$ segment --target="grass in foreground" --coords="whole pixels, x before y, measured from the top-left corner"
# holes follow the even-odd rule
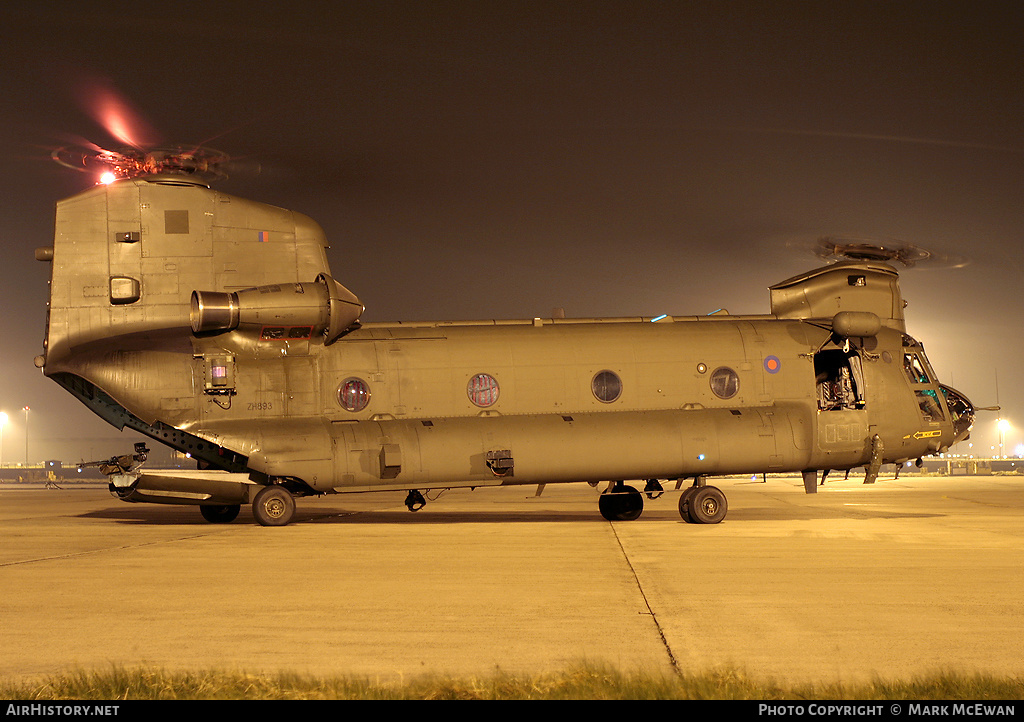
[[[11,700],[163,700],[263,699],[492,700],[558,699],[791,700],[900,700],[1024,700],[1024,678],[940,673],[907,681],[878,681],[862,684],[787,685],[755,679],[731,670],[675,677],[625,673],[605,665],[579,664],[557,673],[532,675],[498,672],[486,677],[456,677],[429,675],[406,681],[390,683],[355,677],[318,677],[287,673],[272,675],[221,671],[183,672],[115,667],[106,672],[82,671],[46,678],[34,683],[0,683],[0,698]]]

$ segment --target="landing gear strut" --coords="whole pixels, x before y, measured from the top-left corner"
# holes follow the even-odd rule
[[[648,479],[644,488],[644,492],[648,499],[653,500],[661,497],[664,493],[664,489],[658,479]]]
[[[422,494],[417,490],[409,490],[405,503],[408,509],[413,512],[420,510],[426,505],[426,501]]]

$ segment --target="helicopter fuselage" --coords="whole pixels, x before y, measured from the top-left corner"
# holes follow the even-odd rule
[[[246,481],[178,483],[151,495],[137,485],[117,489],[125,499],[214,505],[244,503],[261,487],[279,485],[296,495],[358,491],[695,478],[738,473],[809,472],[905,461],[944,450],[968,434],[973,411],[964,396],[939,384],[919,343],[905,332],[896,271],[885,263],[861,261],[820,268],[771,287],[772,314],[760,316],[673,316],[614,319],[552,319],[360,324],[361,303],[330,275],[323,231],[303,215],[219,193],[197,183],[158,177],[119,181],[58,203],[54,246],[39,255],[53,263],[46,347],[37,364],[111,424],[134,429],[195,457],[203,467],[230,472]]]

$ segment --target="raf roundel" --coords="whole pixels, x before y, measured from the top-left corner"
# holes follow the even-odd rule
[[[771,355],[764,359],[764,367],[767,372],[771,374],[775,374],[780,370],[781,366],[780,360],[777,356]]]

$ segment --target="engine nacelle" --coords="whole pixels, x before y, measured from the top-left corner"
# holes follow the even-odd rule
[[[322,274],[312,283],[273,284],[232,292],[192,291],[190,318],[194,334],[220,333],[237,329],[254,333],[266,340],[311,338],[316,335],[323,335],[327,344],[334,341],[355,325],[364,309],[356,296],[328,275]]]

